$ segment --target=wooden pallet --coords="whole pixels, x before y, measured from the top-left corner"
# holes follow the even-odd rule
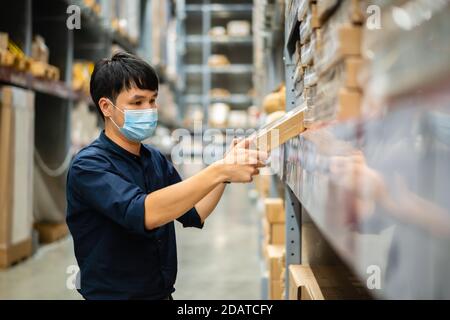
[[[51,243],[61,239],[67,236],[69,232],[68,228],[65,222],[61,223],[34,223],[34,229],[38,231],[39,235],[39,242],[45,244]]]
[[[28,239],[15,245],[10,246],[6,248],[0,248],[0,269],[5,269],[10,267],[28,258],[32,255],[32,239]]]
[[[32,75],[38,78],[42,78],[54,81],[58,81],[60,78],[60,72],[58,68],[54,66],[39,61],[31,60],[30,59],[29,71]]]

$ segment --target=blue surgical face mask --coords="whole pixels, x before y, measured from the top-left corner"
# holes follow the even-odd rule
[[[145,109],[139,110],[122,110],[116,106],[111,102],[112,105],[124,114],[124,123],[122,127],[118,126],[110,116],[110,118],[113,123],[126,138],[131,141],[137,142],[141,142],[152,136],[155,130],[157,125],[158,115],[156,108]]]

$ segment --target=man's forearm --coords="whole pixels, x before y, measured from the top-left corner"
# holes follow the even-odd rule
[[[218,185],[209,193],[195,205],[195,207],[201,219],[203,223],[209,215],[210,215],[217,205],[221,198],[223,194],[226,184],[222,183]]]
[[[154,229],[178,218],[192,208],[207,195],[226,179],[219,166],[211,165],[197,174],[183,181],[156,191],[148,195],[145,200],[145,227],[148,229]]]

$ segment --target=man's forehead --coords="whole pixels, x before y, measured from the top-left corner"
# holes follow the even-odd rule
[[[154,90],[148,90],[136,88],[131,88],[125,92],[126,95],[131,98],[148,98],[155,97],[158,95],[158,91],[157,90],[153,91]]]

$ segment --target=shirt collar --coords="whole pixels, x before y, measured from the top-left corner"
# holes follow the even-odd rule
[[[115,152],[130,158],[137,159],[140,157],[128,151],[117,144],[112,140],[108,137],[106,135],[104,130],[102,130],[102,131],[99,138],[100,141],[107,149],[115,151]],[[147,152],[147,149],[141,144],[140,152],[140,156],[144,156],[142,155]]]

